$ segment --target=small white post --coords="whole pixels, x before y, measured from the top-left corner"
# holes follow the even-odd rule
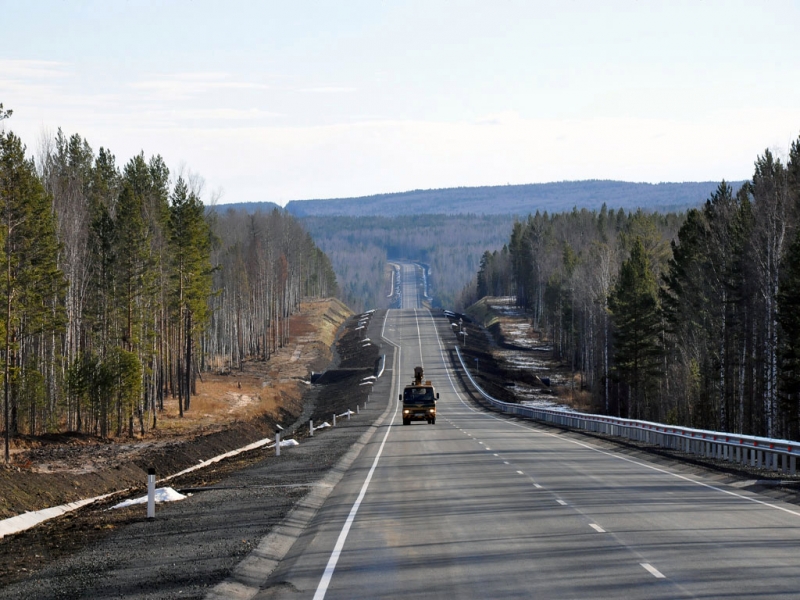
[[[280,432],[276,432],[275,437],[275,444],[276,456],[280,456]]]
[[[313,420],[309,420],[309,427],[310,437],[313,437],[314,433],[314,431]]]
[[[347,413],[347,420],[350,420],[351,414],[351,412],[348,408]]]
[[[357,408],[356,413],[359,414],[360,414],[360,405],[357,404]]]
[[[148,488],[147,511],[147,518],[152,520],[155,516],[155,468],[151,467],[148,470]]]
[[[333,422],[332,426],[335,427],[336,425],[336,415],[334,412],[333,417]]]

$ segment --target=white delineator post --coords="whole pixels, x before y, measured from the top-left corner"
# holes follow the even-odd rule
[[[148,470],[148,484],[147,507],[147,518],[152,520],[155,516],[155,483],[156,479],[155,474],[155,468],[151,467]]]
[[[335,427],[336,425],[336,415],[334,412],[333,417],[333,422],[332,426]]]
[[[310,437],[313,437],[314,433],[314,431],[313,420],[310,420],[309,423],[309,429]]]
[[[275,448],[276,452],[275,454],[276,456],[280,456],[280,432],[276,432],[275,437]]]

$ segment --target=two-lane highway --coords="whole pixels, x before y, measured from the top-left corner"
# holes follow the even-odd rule
[[[800,587],[800,510],[614,452],[534,425],[479,410],[467,401],[450,366],[438,331],[449,327],[445,319],[434,319],[427,310],[389,310],[383,336],[398,347],[391,370],[393,397],[386,418],[288,556],[258,598],[691,598],[744,597],[795,598]],[[416,422],[403,427],[396,398],[419,364],[440,393],[437,425]]]
[[[403,262],[399,263],[401,270],[401,309],[419,309],[422,305],[420,300],[419,285],[417,274],[417,266],[412,263]]]

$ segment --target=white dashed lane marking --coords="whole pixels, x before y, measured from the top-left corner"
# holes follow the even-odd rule
[[[659,571],[648,563],[640,563],[641,566],[655,577],[658,578],[665,578],[665,576]]]

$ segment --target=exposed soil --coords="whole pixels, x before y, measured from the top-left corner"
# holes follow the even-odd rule
[[[374,374],[380,362],[379,347],[364,338],[366,329],[355,328],[370,319],[351,317],[341,329],[349,311],[338,302],[305,304],[303,313],[292,322],[292,342],[268,362],[248,361],[243,371],[226,375],[205,373],[187,418],[181,420],[168,412],[160,416],[159,429],[139,439],[103,440],[87,435],[66,434],[17,439],[12,466],[0,471],[0,516],[4,517],[124,489],[111,498],[0,540],[0,588],[23,579],[47,565],[97,543],[120,528],[144,520],[141,507],[104,511],[124,498],[144,493],[147,467],[155,466],[159,476],[175,473],[214,456],[273,435],[275,422],[285,426],[283,437],[305,438],[308,434],[308,418],[318,424],[364,403],[372,386],[359,384]],[[264,461],[264,452],[252,451],[171,480],[169,486],[186,491],[211,486],[243,468]],[[283,487],[274,509],[286,511],[305,490]],[[309,383],[313,372],[329,366],[315,384]]]

